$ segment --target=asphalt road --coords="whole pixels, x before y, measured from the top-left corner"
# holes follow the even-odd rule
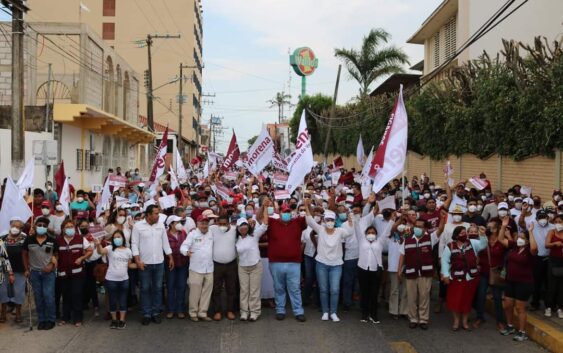
[[[161,352],[268,353],[365,352],[391,352],[389,343],[400,341],[409,342],[419,353],[457,352],[485,353],[490,352],[532,353],[547,352],[533,342],[516,343],[509,337],[502,337],[494,329],[494,323],[487,322],[481,329],[470,332],[450,330],[450,316],[446,313],[432,315],[430,330],[408,329],[406,320],[394,320],[383,311],[380,325],[359,323],[359,313],[356,309],[340,315],[342,321],[338,323],[322,322],[316,308],[308,307],[306,311],[308,322],[299,324],[290,314],[283,322],[275,321],[273,309],[264,309],[262,318],[256,323],[224,320],[220,322],[193,322],[177,319],[165,320],[159,325],[140,326],[139,314],[134,311],[129,314],[128,327],[124,330],[109,330],[109,323],[100,317],[94,318],[88,311],[83,328],[69,326],[57,327],[50,331],[29,331],[28,322],[16,326],[12,321],[0,325],[0,352],[46,353],[51,352]]]

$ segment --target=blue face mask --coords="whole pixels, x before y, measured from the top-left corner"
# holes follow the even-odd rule
[[[66,228],[65,231],[65,235],[71,237],[73,237],[75,234],[75,229],[73,228]]]
[[[131,211],[131,213],[130,213],[133,218],[141,212],[139,211]]]
[[[338,215],[341,221],[345,221],[347,218],[347,214],[345,213],[339,213],[339,215]]]
[[[254,215],[254,211],[252,210],[246,210],[246,213],[247,217],[252,217]]]
[[[288,222],[290,221],[292,217],[291,213],[282,213],[281,216],[282,221],[284,222]]]
[[[45,227],[36,227],[36,233],[39,235],[45,235],[47,232],[47,228]]]
[[[423,230],[421,228],[415,227],[413,231],[415,236],[416,237],[418,238],[422,236],[423,234]]]
[[[119,247],[123,245],[123,238],[115,238],[114,237],[113,242],[116,247]]]
[[[271,207],[271,206],[267,208],[267,211],[268,215],[273,215],[274,213],[274,207]]]

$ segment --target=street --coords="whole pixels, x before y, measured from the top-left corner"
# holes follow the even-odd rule
[[[494,330],[494,324],[488,322],[478,331],[468,332],[462,331],[454,332],[450,331],[450,318],[447,313],[433,314],[429,330],[409,329],[405,320],[394,320],[385,312],[381,312],[381,324],[376,325],[359,322],[359,312],[355,310],[340,313],[342,321],[338,323],[322,322],[316,308],[308,307],[306,311],[307,322],[299,323],[289,314],[283,322],[275,321],[273,309],[264,309],[262,317],[255,323],[225,320],[221,322],[195,323],[188,320],[165,320],[159,325],[140,326],[138,313],[131,311],[126,330],[109,330],[109,321],[104,321],[101,317],[95,318],[88,312],[84,327],[78,328],[71,326],[57,327],[50,331],[28,331],[27,320],[18,326],[11,321],[0,326],[0,338],[3,346],[0,352],[48,353],[53,352],[157,352],[162,353],[184,351],[190,352],[253,353],[290,353],[391,352],[390,342],[409,342],[418,353],[460,352],[531,353],[546,352],[540,347],[531,341],[520,343],[515,342],[509,337],[503,337]]]

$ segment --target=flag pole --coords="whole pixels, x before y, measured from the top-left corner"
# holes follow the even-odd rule
[[[402,202],[401,207],[403,207],[405,203],[406,196],[405,179],[406,171],[407,170],[403,169],[402,174]]]

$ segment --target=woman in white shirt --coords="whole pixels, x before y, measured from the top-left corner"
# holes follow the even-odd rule
[[[127,311],[127,297],[129,285],[128,269],[137,266],[131,262],[133,257],[131,249],[125,247],[125,236],[121,230],[117,230],[112,234],[111,245],[102,248],[99,238],[95,240],[97,251],[100,255],[106,255],[108,260],[108,269],[105,276],[105,286],[109,299],[109,307],[112,320],[110,326],[111,329],[124,329],[126,326],[125,319]],[[116,312],[119,307],[119,318]]]
[[[263,223],[258,225],[253,230],[246,218],[239,218],[237,222],[236,229],[237,236],[236,247],[239,260],[238,268],[238,272],[240,287],[240,320],[253,322],[257,320],[261,314],[261,284],[263,269],[263,265],[260,258],[259,243],[260,237],[267,231],[268,223],[268,218],[266,213],[263,219]]]
[[[350,220],[339,228],[335,228],[335,222],[336,216],[333,211],[325,210],[324,215],[324,226],[317,224],[311,215],[310,204],[312,199],[306,198],[305,201],[307,216],[306,217],[307,224],[317,233],[316,242],[317,249],[316,266],[317,281],[319,288],[321,307],[323,314],[321,319],[325,321],[329,320],[329,313],[331,321],[336,322],[340,321],[337,315],[337,307],[339,298],[340,282],[342,273],[343,257],[342,242],[354,233]]]

